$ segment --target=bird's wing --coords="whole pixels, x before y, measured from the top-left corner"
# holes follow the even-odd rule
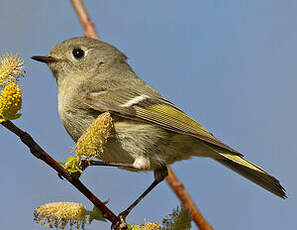
[[[228,146],[218,140],[202,126],[170,102],[158,95],[151,97],[144,94],[129,94],[121,92],[118,94],[114,92],[112,94],[112,103],[110,97],[103,97],[94,95],[86,98],[85,101],[91,108],[103,112],[107,111],[129,119],[137,120],[155,125],[174,132],[192,136],[205,143],[215,152],[220,156],[216,160],[269,191],[283,198],[286,198],[286,194],[284,189],[280,184],[278,180],[257,166],[244,159],[242,155]]]
[[[242,155],[218,140],[208,131],[201,125],[194,120],[177,107],[164,98],[154,95],[153,97],[143,94],[132,92],[134,93],[127,93],[127,90],[121,90],[117,92],[114,92],[107,97],[100,93],[92,93],[84,99],[84,102],[93,109],[103,112],[109,111],[108,112],[130,119],[146,122],[174,132],[192,136],[209,144],[217,146],[237,155]]]

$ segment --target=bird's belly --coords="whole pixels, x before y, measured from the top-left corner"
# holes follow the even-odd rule
[[[115,133],[113,137],[111,137],[105,145],[103,154],[102,155],[102,160],[108,162],[128,163],[133,164],[136,159],[144,159],[148,161],[146,167],[139,170],[151,170],[162,167],[180,160],[188,159],[192,154],[195,140],[192,137],[179,134],[149,124],[127,120],[127,121],[114,122]]]

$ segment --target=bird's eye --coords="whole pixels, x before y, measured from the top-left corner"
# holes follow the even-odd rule
[[[82,49],[78,48],[74,48],[76,49],[73,49],[72,53],[75,58],[78,59],[82,58],[83,57],[85,53]]]

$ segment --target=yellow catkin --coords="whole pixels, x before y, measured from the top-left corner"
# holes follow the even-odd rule
[[[0,120],[11,120],[15,119],[20,115],[16,113],[21,109],[22,105],[22,92],[20,88],[14,83],[15,84],[10,84],[6,86],[5,86],[4,90],[2,90],[0,97]]]
[[[34,217],[35,215],[34,221],[42,225],[44,224],[50,228],[54,227],[64,229],[67,224],[69,224],[71,228],[74,224],[77,229],[84,229],[86,221],[86,216],[87,212],[85,206],[81,204],[73,202],[55,202],[51,203],[45,204],[37,208],[34,212]]]
[[[108,138],[112,136],[113,125],[112,120],[110,113],[106,112],[106,113],[101,114],[89,127],[86,131],[80,138],[77,143],[75,147],[76,152],[78,157],[83,157],[87,159],[88,160],[92,159],[94,157],[101,159],[101,155],[104,151],[104,145],[106,142]]]
[[[153,222],[149,222],[151,223],[148,223],[140,228],[140,230],[161,230],[161,226],[158,224]]]
[[[15,55],[6,53],[5,55],[0,56],[0,88],[2,88],[9,84],[14,83],[19,79],[17,78],[24,76],[25,70],[24,64],[24,60],[17,54]]]

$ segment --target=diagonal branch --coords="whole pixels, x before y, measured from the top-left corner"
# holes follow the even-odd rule
[[[203,216],[191,198],[189,194],[185,188],[182,183],[176,176],[172,169],[168,165],[168,175],[166,179],[167,182],[178,197],[186,208],[190,211],[192,218],[197,226],[200,230],[210,230],[214,229],[212,227]]]
[[[34,140],[30,135],[19,128],[10,121],[6,121],[1,123],[5,127],[19,137],[22,142],[28,147],[33,155],[39,159],[43,161],[55,170],[61,176],[71,183],[75,187],[83,194],[102,212],[104,217],[110,221],[114,226],[121,222],[119,217],[118,217],[99,200],[81,181],[77,178],[73,176],[68,172],[58,163],[40,147],[40,145],[34,141]]]
[[[90,18],[82,1],[80,0],[71,0],[71,2],[81,24],[84,30],[85,36],[88,37],[100,40],[99,39],[98,33],[96,31],[95,27]]]

